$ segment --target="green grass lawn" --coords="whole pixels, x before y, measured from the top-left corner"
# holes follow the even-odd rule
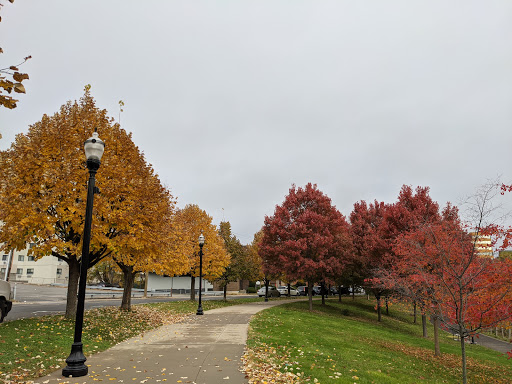
[[[461,383],[460,343],[444,332],[440,334],[442,357],[435,357],[433,351],[433,328],[429,325],[429,339],[422,338],[420,319],[414,324],[408,308],[397,305],[390,307],[390,316],[383,315],[382,323],[378,323],[374,303],[363,298],[344,298],[341,304],[335,299],[328,300],[325,306],[315,299],[313,312],[308,311],[308,302],[298,302],[268,309],[255,316],[251,324],[248,346],[253,354],[253,366],[258,366],[258,360],[268,362],[281,372],[293,372],[296,379],[282,382],[349,383]],[[467,345],[468,365],[468,378],[470,383],[512,383],[512,362],[501,354],[476,345]]]
[[[62,316],[46,316],[36,318],[24,319],[7,322],[0,324],[0,383],[23,383],[32,378],[36,378],[57,370],[65,365],[65,360],[69,355],[73,341],[74,329],[74,320],[67,320]],[[118,307],[109,307],[90,310],[85,312],[82,339],[85,357],[109,348],[122,341],[167,323],[178,322],[188,315],[195,314],[197,307],[197,302],[185,301],[158,303],[132,306],[132,312],[120,311]],[[221,300],[208,300],[202,302],[203,309],[207,310],[221,307],[262,300],[263,299],[236,299],[225,302]]]

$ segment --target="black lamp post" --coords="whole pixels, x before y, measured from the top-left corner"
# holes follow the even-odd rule
[[[196,315],[203,315],[202,300],[202,263],[203,251],[203,247],[205,240],[205,239],[202,233],[201,234],[198,240],[200,249],[199,253],[200,259],[200,272],[199,279],[200,277],[199,284],[199,303]]]
[[[82,348],[82,337],[83,319],[85,295],[87,274],[89,259],[89,249],[91,233],[92,214],[95,186],[95,175],[100,166],[100,161],[104,151],[105,143],[99,138],[96,129],[92,137],[85,141],[84,146],[85,153],[87,160],[87,167],[89,171],[89,176],[85,218],[81,262],[78,296],[75,325],[74,341],[71,348],[71,352],[69,356],[66,360],[67,366],[62,370],[62,375],[68,377],[78,377],[87,375],[88,371],[88,367],[84,364],[86,360]]]

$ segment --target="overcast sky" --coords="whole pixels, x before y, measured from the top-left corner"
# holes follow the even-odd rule
[[[119,121],[118,100],[126,102],[120,121],[176,198],[181,207],[194,202],[213,216],[215,222],[230,220],[234,233],[247,244],[264,221],[284,199],[293,182],[300,187],[313,181],[347,217],[358,199],[394,202],[402,184],[430,186],[432,197],[443,205],[447,200],[456,203],[489,179],[501,175],[505,181],[512,182],[512,2],[505,0],[468,1],[356,0],[319,1],[281,0],[233,1],[18,0],[11,4],[5,1],[0,25],[1,67],[13,64],[30,54],[33,58],[22,67],[31,77],[24,83],[27,90],[15,110],[0,109],[0,150],[8,147],[17,133],[23,133],[44,114],[53,114],[68,100],[80,99],[85,84],[91,84],[96,103]]]

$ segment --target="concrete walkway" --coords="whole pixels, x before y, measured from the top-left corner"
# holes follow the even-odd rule
[[[187,322],[163,326],[140,336],[125,341],[106,351],[90,356],[85,352],[90,373],[86,376],[75,378],[64,378],[61,370],[35,380],[33,384],[74,384],[106,382],[119,383],[183,383],[206,384],[229,383],[240,384],[247,383],[245,376],[239,369],[247,338],[248,326],[251,316],[264,309],[289,302],[287,299],[277,301],[261,302],[232,306],[206,311],[203,316],[191,316]]]

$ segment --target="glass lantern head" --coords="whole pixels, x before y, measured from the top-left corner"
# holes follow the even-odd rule
[[[96,129],[91,138],[87,139],[84,144],[84,149],[87,160],[95,161],[100,162],[104,152],[105,144],[98,136],[97,129]]]

